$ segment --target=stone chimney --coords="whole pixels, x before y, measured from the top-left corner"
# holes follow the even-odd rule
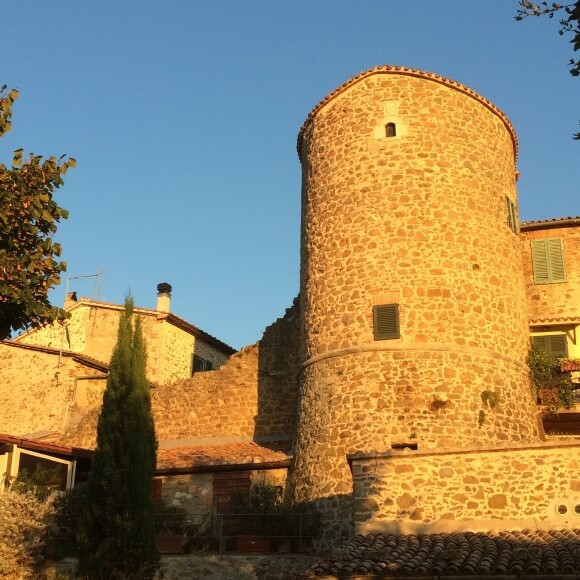
[[[164,282],[157,285],[157,311],[169,313],[170,311],[171,294],[172,288],[170,284]]]
[[[78,302],[77,294],[73,291],[74,292],[68,292],[66,295],[64,303],[64,309],[67,310],[71,308],[74,304]]]

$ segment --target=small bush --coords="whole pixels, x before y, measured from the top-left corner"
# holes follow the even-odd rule
[[[50,536],[55,534],[57,529],[55,522],[55,505],[56,493],[43,500],[30,491],[20,492],[10,488],[4,491],[0,496],[0,577],[4,580],[26,580],[38,577],[37,572],[38,567],[44,560],[45,543]]]

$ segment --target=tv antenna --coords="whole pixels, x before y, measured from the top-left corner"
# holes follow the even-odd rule
[[[93,293],[92,300],[99,300],[101,296],[103,279],[104,275],[104,268],[98,268],[95,274],[84,275],[80,275],[67,277],[66,287],[65,292],[65,300],[69,293],[70,281],[74,280],[92,278],[94,278]]]

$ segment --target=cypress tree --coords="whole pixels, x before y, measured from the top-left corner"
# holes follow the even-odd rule
[[[139,317],[133,325],[133,300],[129,295],[125,301],[125,309],[120,319],[117,341],[111,358],[108,378],[97,428],[97,445],[93,458],[87,486],[87,502],[79,523],[79,572],[90,579],[122,578],[133,579],[147,579],[153,576],[159,561],[154,539],[152,484],[156,462],[156,441],[150,401],[149,384],[146,378],[146,351]]]

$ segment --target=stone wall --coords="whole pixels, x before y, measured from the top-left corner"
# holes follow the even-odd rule
[[[563,317],[580,318],[580,223],[571,227],[558,227],[558,220],[546,223],[544,227],[538,227],[534,225],[532,229],[523,224],[521,233],[524,273],[527,291],[527,303],[530,320],[558,318]],[[559,283],[535,284],[534,280],[530,241],[548,238],[561,238],[563,242],[564,259],[566,272],[566,281]]]
[[[580,527],[580,441],[568,443],[556,443],[539,446],[518,446],[514,448],[480,449],[423,452],[419,451],[396,451],[371,457],[352,457],[354,488],[354,516],[357,533],[401,531],[405,533],[475,529],[494,530],[527,527],[551,529]]]
[[[236,353],[218,370],[197,373],[191,378],[152,389],[152,406],[158,439],[207,438],[233,437],[245,440],[292,439],[295,430],[297,395],[298,308],[296,304],[287,310],[285,316],[266,329],[261,341]],[[68,444],[89,447],[94,446],[98,413],[93,410],[87,413],[74,429],[70,429],[65,439]]]
[[[105,383],[103,372],[85,365],[69,356],[59,356],[57,352],[48,352],[23,348],[0,343],[0,432],[19,436],[41,432],[62,432],[66,424],[76,421],[96,405],[100,405]]]
[[[493,445],[501,441],[537,441],[537,411],[531,395],[525,363],[528,346],[527,318],[520,242],[514,227],[509,226],[506,199],[517,206],[515,179],[515,136],[507,118],[486,100],[465,87],[432,74],[384,66],[361,74],[330,94],[309,116],[298,137],[303,174],[301,268],[301,396],[293,480],[296,501],[318,501],[336,514],[347,512],[351,483],[344,455],[359,448],[385,450],[402,438],[415,437],[420,446],[448,446]],[[373,305],[398,304],[400,338],[376,341],[373,331]],[[484,392],[494,393],[501,403],[493,409],[493,417],[479,429],[478,418]],[[385,125],[394,121],[397,136],[386,137]],[[329,527],[329,537],[339,538],[341,524]]]
[[[68,307],[72,317],[64,325],[56,324],[27,332],[16,340],[21,343],[39,345],[81,353],[108,364],[117,338],[119,316],[123,309],[121,306],[82,299]],[[144,336],[148,350],[147,371],[149,380],[156,384],[163,384],[190,377],[192,368],[192,355],[195,353],[212,362],[215,368],[219,368],[227,359],[227,355],[180,327],[167,320],[167,313],[138,309],[134,310],[140,317]]]

